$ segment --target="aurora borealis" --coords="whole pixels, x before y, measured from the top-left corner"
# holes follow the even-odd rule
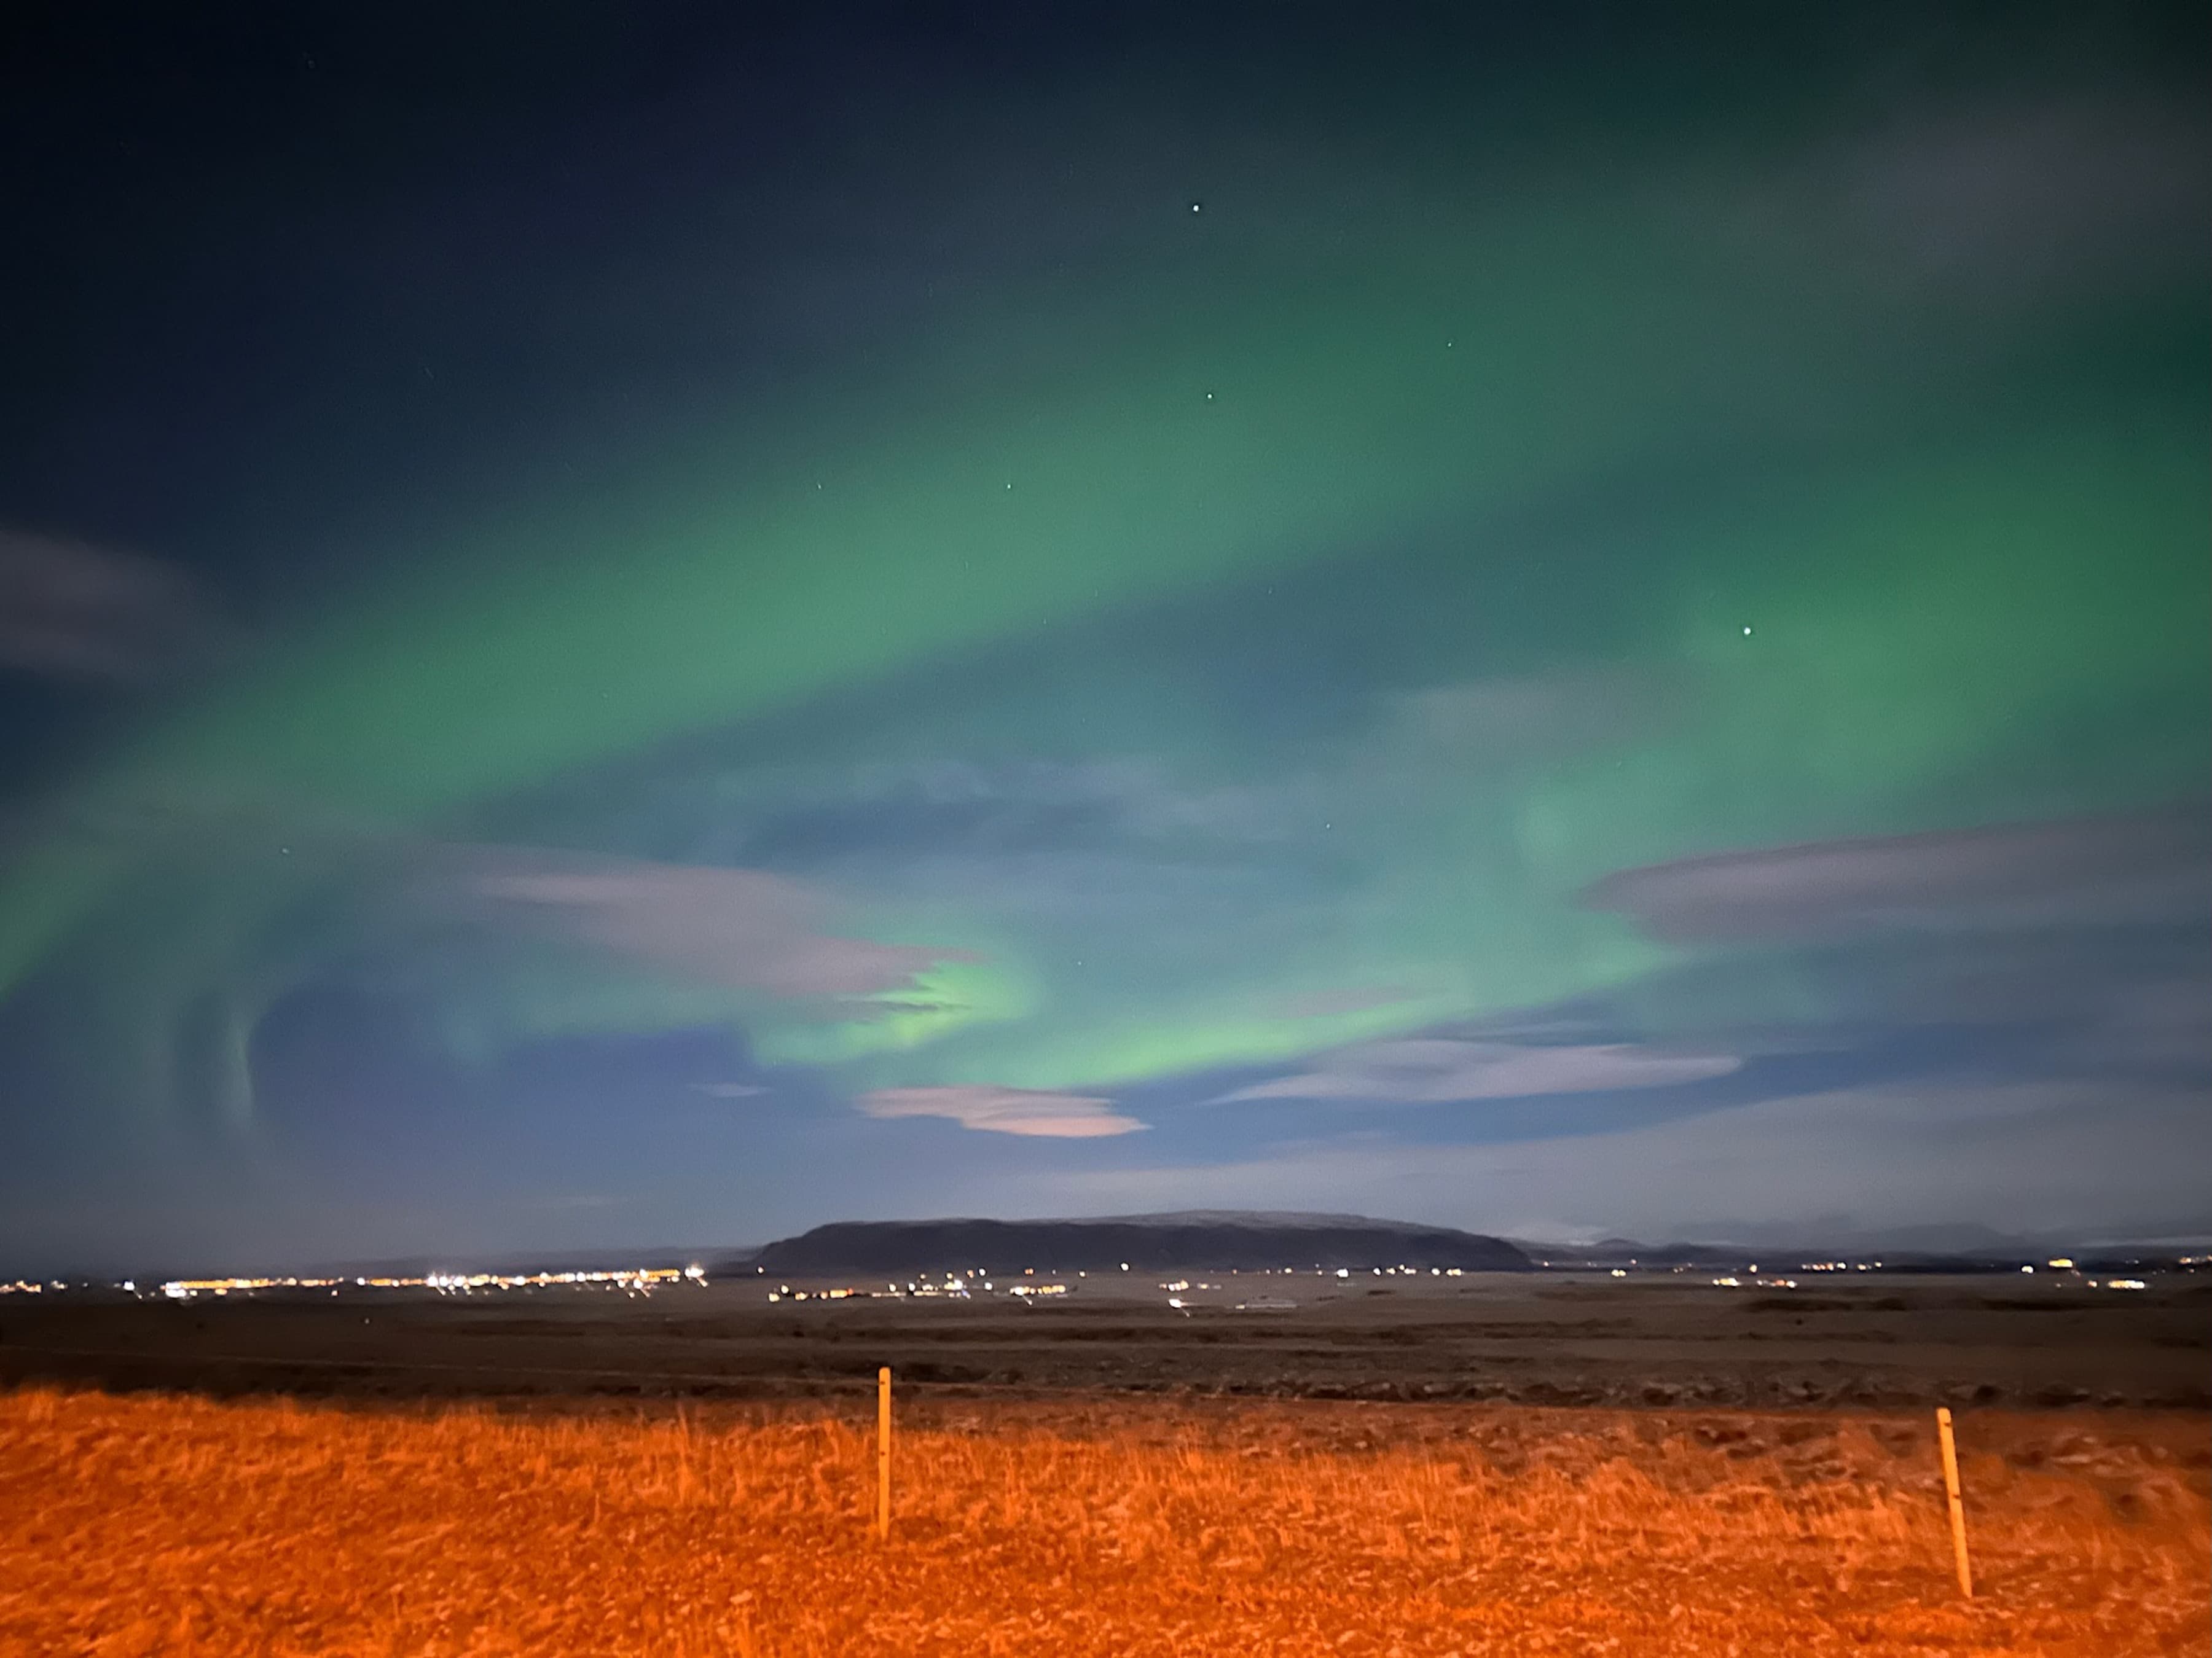
[[[1271,10],[778,14],[561,12],[526,46],[437,19],[173,21],[124,39],[54,14],[21,27],[40,70],[7,118],[38,175],[12,212],[48,261],[8,280],[41,338],[9,382],[0,598],[10,811],[0,875],[0,1076],[12,1139],[0,1242],[37,1259],[337,1254],[763,1237],[830,1218],[1240,1206],[1363,1211],[1528,1235],[1834,1224],[2204,1230],[2212,943],[2212,742],[2203,25],[2187,8],[1566,9],[1549,22]]]

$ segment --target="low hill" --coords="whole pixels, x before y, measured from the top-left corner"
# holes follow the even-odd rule
[[[732,1266],[757,1266],[786,1277],[956,1272],[1097,1271],[1172,1269],[1358,1268],[1389,1266],[1526,1272],[1534,1265],[1520,1248],[1499,1238],[1449,1229],[1349,1216],[1205,1212],[1177,1214],[1024,1221],[958,1218],[904,1222],[830,1224],[768,1246]]]

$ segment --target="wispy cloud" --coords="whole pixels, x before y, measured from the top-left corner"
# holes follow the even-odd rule
[[[1389,739],[1422,752],[1425,759],[1447,755],[1462,761],[1533,753],[1554,755],[1648,730],[1683,701],[1680,684],[1646,672],[1574,664],[1541,676],[1493,676],[1427,687],[1392,698]]]
[[[2200,1169],[2212,1152],[2212,1119],[2199,1089],[2071,1079],[2004,1082],[1956,1078],[1769,1100],[1623,1132],[1492,1145],[1410,1145],[1376,1133],[1291,1147],[1274,1155],[1223,1163],[1064,1171],[1026,1179],[1020,1199],[1043,1212],[1125,1207],[1337,1207],[1529,1236],[1686,1236],[1723,1221],[1802,1229],[1811,1216],[1833,1229],[1934,1222],[1978,1223],[2021,1233],[2105,1227],[2121,1233],[2149,1223],[2209,1218]]]
[[[2212,181],[2204,157],[2209,135],[2201,113],[2145,100],[2129,105],[2073,101],[1960,109],[1917,118],[1843,151],[1832,176],[1799,181],[1837,222],[1866,236],[1885,256],[1880,264],[1902,278],[1968,283],[1982,302],[2141,263],[2194,257]]]
[[[206,617],[188,580],[174,568],[142,556],[19,531],[0,530],[0,665],[58,677],[100,680],[131,679],[170,663],[200,631]]]
[[[1119,1135],[1140,1131],[1146,1124],[1114,1110],[1109,1098],[982,1085],[958,1085],[882,1090],[863,1095],[854,1102],[864,1114],[878,1119],[939,1117],[956,1121],[967,1129],[1042,1138],[1093,1138]]]
[[[1269,1099],[1340,1100],[1377,1103],[1434,1103],[1667,1086],[1725,1075],[1740,1068],[1742,1060],[1734,1054],[1672,1053],[1626,1044],[1531,1047],[1432,1038],[1366,1043],[1324,1055],[1308,1072],[1255,1084],[1219,1096],[1212,1104]]]
[[[909,987],[919,974],[937,963],[975,959],[966,952],[837,936],[822,930],[830,905],[825,895],[802,883],[759,871],[572,857],[510,848],[471,848],[463,854],[477,895],[635,959],[712,983],[789,999],[871,996]]]
[[[2200,920],[2212,914],[2212,817],[2189,811],[1796,845],[1687,859],[1620,872],[1593,884],[1582,896],[1591,908],[1626,913],[1656,937],[1687,940],[1858,932]]]

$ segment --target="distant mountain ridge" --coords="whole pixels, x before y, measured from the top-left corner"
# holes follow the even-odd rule
[[[790,1275],[1045,1271],[1153,1271],[1170,1269],[1361,1268],[1388,1266],[1477,1271],[1530,1271],[1534,1264],[1522,1249],[1500,1238],[1449,1229],[1347,1215],[1310,1215],[1225,1211],[1196,1211],[1162,1214],[1022,1221],[965,1218],[827,1224],[721,1264]]]

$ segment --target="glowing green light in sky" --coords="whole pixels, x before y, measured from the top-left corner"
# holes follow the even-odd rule
[[[868,381],[674,440],[665,465],[478,523],[278,638],[69,786],[68,811],[124,818],[179,797],[201,802],[222,853],[178,870],[132,843],[56,834],[16,849],[0,886],[0,987],[64,969],[85,974],[123,1092],[140,1091],[169,1019],[214,986],[230,997],[229,1071],[244,1071],[256,1011],[394,926],[379,914],[390,869],[506,813],[505,840],[532,838],[527,800],[719,732],[742,778],[746,733],[832,705],[809,762],[821,775],[1024,751],[1094,767],[1145,756],[1164,779],[1149,815],[1032,864],[1029,898],[908,849],[806,872],[854,905],[867,935],[944,949],[945,960],[844,1017],[562,955],[484,962],[440,982],[448,1042],[483,1053],[549,1029],[743,1023],[764,1060],[828,1066],[853,1087],[965,1081],[1050,1089],[1283,1060],[1329,1043],[1559,999],[1650,972],[1668,955],[1574,900],[1608,870],[1708,849],[2152,804],[2203,783],[2206,580],[2201,434],[2193,404],[2038,401],[2050,369],[1829,270],[1812,233],[1748,246],[1688,232],[1626,193],[1439,218],[1429,234],[1297,270],[1064,296],[944,333]],[[932,681],[988,649],[1019,664],[981,706],[915,707]],[[1267,683],[1225,686],[1205,665],[1278,628]],[[1347,572],[1332,604],[1271,611],[1273,585],[1324,568]],[[681,859],[628,829],[611,793],[593,850]],[[1197,870],[1188,902],[1146,908],[1142,885]],[[1125,885],[1090,909],[1069,901],[1105,869]],[[1302,1011],[1358,987],[1388,987],[1370,1005]],[[1341,693],[1326,713],[1291,713],[1317,683]],[[1175,634],[1176,608],[1218,624],[1205,636]]]

